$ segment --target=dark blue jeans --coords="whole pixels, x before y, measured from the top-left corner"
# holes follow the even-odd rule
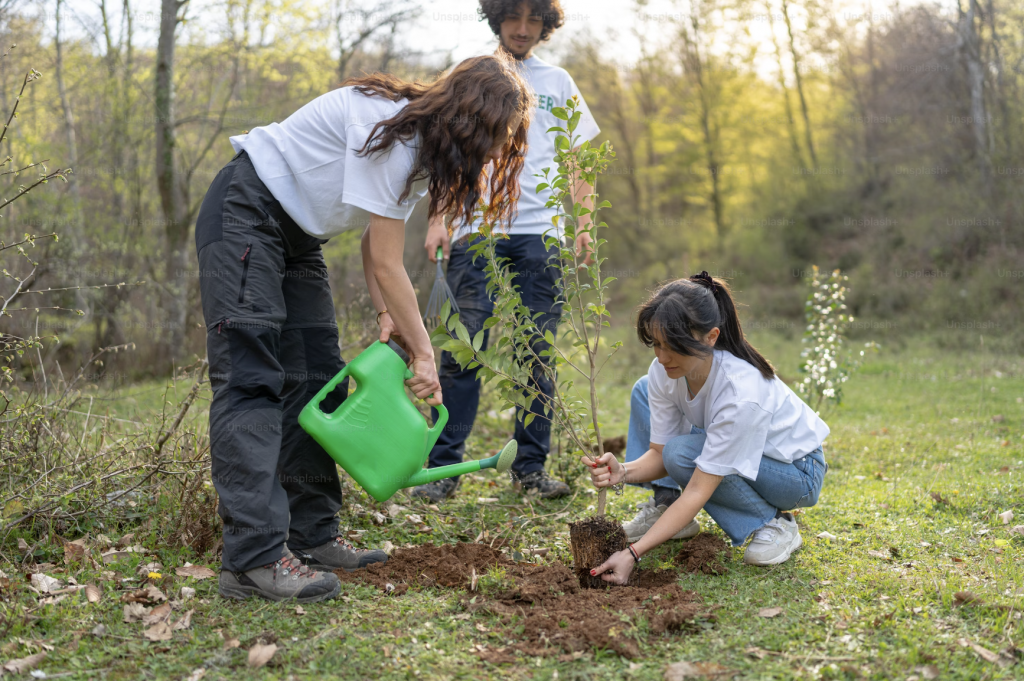
[[[536,321],[542,333],[547,330],[555,334],[562,307],[555,301],[561,294],[560,288],[556,288],[558,275],[557,250],[545,248],[542,235],[514,235],[498,241],[496,250],[498,258],[508,258],[524,304],[535,314],[541,312]],[[476,368],[463,370],[449,352],[442,352],[440,378],[444,404],[449,413],[448,423],[429,455],[429,468],[462,462],[466,440],[472,430],[478,409],[481,384],[476,377]],[[492,315],[493,303],[486,291],[485,259],[481,256],[473,263],[473,254],[468,252],[469,242],[461,240],[452,245],[448,267],[447,280],[460,310],[459,318],[473,338],[483,327],[484,321]],[[543,405],[539,399],[533,402],[529,411],[538,414],[528,426],[523,425],[524,410],[517,409],[514,437],[518,445],[518,455],[511,468],[519,477],[543,469],[550,446],[550,420],[544,417]],[[537,370],[534,383],[547,395],[552,395],[554,386]],[[538,354],[549,346],[543,338],[536,337],[531,345]],[[489,331],[484,331],[482,348],[487,348]]]

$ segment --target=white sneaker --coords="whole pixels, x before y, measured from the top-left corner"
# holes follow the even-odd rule
[[[754,533],[754,537],[746,549],[744,556],[744,562],[751,565],[764,566],[780,564],[788,560],[792,553],[802,545],[802,539],[795,518],[789,513],[772,520]]]
[[[630,521],[622,525],[631,544],[643,537],[669,507],[665,505],[656,505],[652,497],[646,502],[638,505],[639,513]],[[700,531],[700,525],[695,519],[685,527],[673,536],[672,539],[686,539],[697,535]]]

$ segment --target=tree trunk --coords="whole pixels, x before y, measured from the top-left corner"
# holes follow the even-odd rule
[[[958,4],[959,17],[957,29],[959,49],[966,72],[970,98],[970,113],[975,150],[984,190],[991,193],[991,169],[989,160],[987,138],[987,113],[984,98],[984,65],[981,59],[981,43],[976,24],[976,14],[977,4],[976,0],[967,0],[968,6],[966,13]]]
[[[56,0],[55,21],[55,71],[57,86],[61,104],[68,157],[68,165],[74,170],[78,168],[77,147],[73,111],[67,94],[64,76],[64,51],[61,39],[62,16],[62,0]],[[67,283],[77,288],[82,285],[81,255],[84,251],[84,222],[81,203],[79,183],[72,172],[67,178],[69,189],[73,204],[73,216],[70,228],[65,235],[68,245],[62,248],[68,260],[69,269],[72,274]],[[87,307],[86,301],[80,289],[75,292],[76,307],[80,309]]]
[[[793,60],[793,68],[795,79],[795,83],[798,93],[805,126],[805,135],[811,162],[814,168],[818,165],[813,142],[812,130],[808,108],[799,67],[800,61],[795,44],[795,39],[788,10],[788,0],[782,0],[783,17],[787,28],[790,52]]]
[[[724,219],[724,207],[720,179],[721,169],[717,151],[717,132],[714,128],[711,95],[705,77],[703,58],[700,53],[697,35],[699,29],[696,16],[692,20],[694,33],[692,37],[684,28],[683,33],[686,65],[686,69],[698,91],[700,108],[699,116],[705,151],[706,166],[711,177],[711,200],[718,242],[721,246],[726,234],[726,227]]]
[[[803,166],[804,162],[799,145],[794,116],[786,83],[782,53],[774,27],[773,10],[770,0],[766,0],[765,4],[768,14],[768,21],[778,67],[778,82],[783,96],[785,112],[787,123],[787,128],[793,154],[799,166]]]
[[[161,0],[160,26],[157,49],[155,93],[154,98],[156,126],[156,176],[163,214],[166,252],[165,257],[165,309],[168,332],[164,337],[166,356],[174,364],[182,358],[186,309],[188,256],[187,245],[189,231],[188,200],[177,162],[174,102],[174,57],[177,25],[180,21],[178,13],[188,0]]]

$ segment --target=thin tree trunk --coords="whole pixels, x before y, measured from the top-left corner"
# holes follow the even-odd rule
[[[795,38],[789,13],[788,0],[782,0],[783,17],[787,28],[790,52],[793,60],[793,68],[796,88],[798,93],[805,126],[805,135],[810,157],[813,167],[818,166],[813,140],[812,130],[808,108],[799,67],[800,59],[795,43]]]
[[[724,205],[720,181],[720,161],[717,156],[716,149],[717,137],[712,120],[713,113],[708,84],[704,77],[704,65],[697,39],[699,28],[696,15],[692,19],[694,35],[690,36],[688,31],[683,30],[684,45],[687,71],[693,79],[699,93],[700,112],[699,116],[705,151],[706,166],[711,177],[711,201],[719,245],[723,242],[726,232],[724,217]]]
[[[778,82],[783,96],[785,112],[787,120],[787,128],[794,157],[797,161],[798,165],[802,167],[804,163],[798,140],[795,120],[790,100],[789,91],[785,81],[785,74],[781,48],[778,41],[774,26],[772,6],[770,0],[765,0],[765,4],[768,14],[768,21],[778,67]]]
[[[166,336],[166,357],[175,363],[183,356],[184,327],[186,314],[187,281],[188,201],[178,170],[174,104],[174,59],[177,25],[179,21],[179,12],[188,0],[161,0],[160,26],[157,49],[155,94],[154,98],[156,126],[156,178],[165,223],[164,230],[166,246],[165,275],[167,321],[169,332]]]
[[[55,74],[62,111],[69,166],[74,170],[78,168],[77,147],[73,111],[67,93],[64,75],[64,51],[61,34],[62,24],[62,0],[56,0],[55,17]],[[84,220],[82,210],[79,184],[72,171],[67,178],[69,189],[73,204],[73,220],[66,235],[68,245],[62,248],[69,259],[68,263],[71,274],[67,283],[78,288],[82,283],[82,267],[81,256],[84,251]],[[80,289],[75,291],[75,306],[80,309],[88,307],[87,302]]]
[[[958,42],[967,77],[970,99],[970,114],[976,155],[984,189],[987,193],[991,193],[991,170],[988,152],[987,123],[987,113],[984,98],[984,66],[981,60],[981,43],[975,20],[977,5],[976,0],[967,0],[968,6],[966,13],[958,4],[959,15],[958,26]]]

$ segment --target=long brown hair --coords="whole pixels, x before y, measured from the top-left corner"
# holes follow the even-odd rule
[[[410,141],[419,135],[418,154],[400,201],[407,197],[415,180],[428,177],[430,194],[429,215],[450,215],[452,225],[471,222],[485,189],[489,189],[490,204],[482,217],[486,223],[510,225],[520,193],[519,175],[524,165],[532,104],[530,88],[518,73],[513,58],[501,50],[496,54],[467,59],[433,83],[407,82],[389,74],[377,73],[347,80],[342,86],[350,85],[363,95],[385,97],[393,101],[408,99],[409,103],[393,117],[379,122],[373,128],[359,153],[364,155],[389,150],[395,143]],[[488,175],[484,171],[487,154],[507,135],[499,157]],[[517,114],[522,117],[518,128],[510,133],[510,124]]]
[[[696,338],[717,327],[721,331],[714,348],[726,350],[754,366],[765,379],[771,380],[776,375],[773,366],[744,336],[731,292],[725,281],[712,277],[705,271],[686,279],[680,279],[664,285],[638,309],[637,333],[641,342],[651,348],[659,332],[672,351],[685,356],[707,356],[713,349]]]

